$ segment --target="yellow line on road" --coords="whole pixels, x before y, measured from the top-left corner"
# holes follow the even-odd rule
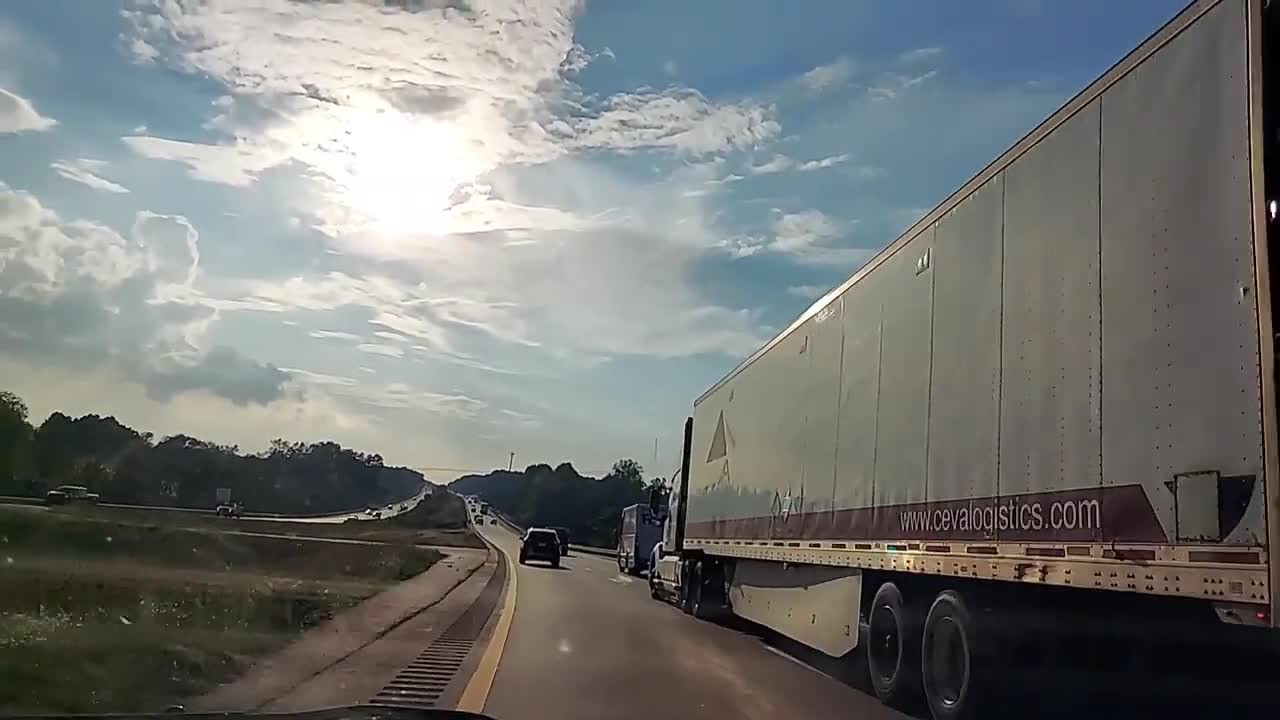
[[[474,713],[482,713],[493,684],[509,633],[514,613],[517,587],[517,573],[508,553],[501,549],[494,542],[493,547],[500,552],[505,560],[509,582],[506,590],[501,612],[487,647],[459,700],[456,709]]]

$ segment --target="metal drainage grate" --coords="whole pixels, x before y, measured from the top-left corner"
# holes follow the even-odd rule
[[[372,703],[425,707],[433,707],[463,664],[496,606],[505,579],[506,563],[500,560],[493,575],[472,604],[446,631],[430,644],[418,657],[402,670],[373,698]]]

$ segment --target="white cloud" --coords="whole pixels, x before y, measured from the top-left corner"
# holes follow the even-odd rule
[[[0,88],[0,133],[40,132],[48,130],[57,124],[56,120],[41,115],[34,107],[30,101],[4,88]]]
[[[759,165],[753,165],[748,168],[748,172],[753,175],[762,175],[778,173],[789,169],[794,166],[795,162],[783,154],[776,154],[768,161]]]
[[[400,168],[398,180],[415,180],[417,205],[446,202],[452,190],[505,163],[546,161],[575,148],[629,150],[658,147],[694,155],[747,146],[778,133],[769,109],[745,102],[714,103],[691,89],[643,90],[598,101],[581,93],[569,78],[593,58],[573,42],[573,22],[582,5],[576,0],[489,3],[481,13],[452,7],[425,8],[409,13],[358,3],[297,4],[283,0],[229,0],[216,6],[143,1],[125,14],[133,27],[128,37],[145,39],[168,64],[221,81],[237,99],[211,126],[238,139],[231,145],[206,145],[138,136],[126,140],[139,154],[183,162],[200,178],[242,186],[263,170],[292,159],[315,168],[335,199],[346,198],[355,214],[368,213],[361,195],[377,196],[394,183],[371,177],[384,169],[343,167],[348,159],[386,153],[388,162],[401,165],[408,141],[418,142],[425,154],[439,159],[430,168]],[[382,187],[365,191],[361,186],[375,181]],[[281,53],[281,38],[287,38],[289,51]],[[607,48],[594,57],[613,58]]]
[[[804,162],[797,166],[797,170],[804,172],[830,168],[848,161],[850,156],[846,153],[808,161]]]
[[[200,259],[199,234],[185,216],[159,214],[148,211],[142,211],[136,214],[131,233],[134,241],[148,250],[147,257],[148,267],[153,274],[164,283],[191,287],[196,280]]]
[[[135,37],[130,40],[128,47],[128,51],[135,61],[141,64],[149,63],[155,60],[159,57],[159,52],[151,45],[140,37]]]
[[[741,235],[730,239],[722,247],[736,257],[749,257],[768,252],[782,255],[799,264],[843,267],[850,268],[858,266],[874,255],[876,250],[844,247],[836,244],[852,223],[834,219],[815,208],[791,213],[776,212],[769,234],[762,236]]]
[[[362,339],[359,335],[342,331],[314,330],[309,333],[309,337],[320,339],[337,339],[353,341],[358,341]]]
[[[103,168],[108,164],[104,162],[82,158],[74,161],[55,161],[49,165],[57,174],[65,179],[85,185],[93,189],[115,193],[129,193],[128,188],[95,174],[95,171]]]
[[[823,91],[837,87],[846,83],[853,74],[853,65],[849,57],[841,56],[830,63],[818,66],[804,73],[801,77],[802,84],[814,91]]]
[[[897,62],[906,65],[919,63],[934,59],[941,55],[945,50],[941,47],[934,46],[932,47],[922,47],[903,52],[897,56]]]
[[[621,354],[676,356],[708,352],[742,353],[759,346],[757,311],[721,306],[699,289],[691,268],[719,246],[713,213],[696,195],[707,177],[657,183],[625,175],[594,160],[605,155],[648,153],[668,162],[749,149],[778,137],[780,129],[773,107],[746,99],[715,100],[681,86],[596,97],[576,86],[572,76],[588,62],[613,56],[604,50],[593,56],[573,43],[573,22],[581,6],[577,1],[493,2],[481,12],[452,6],[405,12],[381,4],[227,0],[218,4],[141,2],[128,16],[132,31],[159,52],[158,62],[212,79],[227,97],[206,128],[217,141],[131,136],[124,140],[137,154],[179,162],[198,178],[239,187],[251,186],[267,169],[289,167],[299,186],[290,214],[326,234],[329,246],[354,271],[247,284],[238,291],[202,300],[206,307],[263,311],[365,309],[369,321],[429,349],[418,355],[494,372],[537,372],[541,367]],[[431,163],[404,162],[406,157],[432,157]]]
[[[501,409],[499,413],[503,421],[525,426],[533,427],[538,426],[540,422],[537,416],[509,409]]]
[[[473,418],[488,406],[487,402],[459,393],[441,393],[422,390],[400,382],[372,384],[349,377],[294,368],[282,368],[295,381],[307,386],[319,388],[332,397],[342,399],[351,404],[386,409],[403,409],[424,411],[430,414],[461,419]],[[365,373],[376,374],[372,368],[360,367]]]
[[[362,386],[359,390],[358,399],[362,404],[384,408],[396,408],[421,410],[432,414],[463,418],[473,418],[480,411],[487,407],[486,402],[461,394],[438,393],[417,389],[403,383],[393,383],[378,387]]]
[[[296,368],[282,368],[280,370],[289,374],[304,382],[322,385],[353,386],[357,384],[357,381],[348,377],[322,373],[318,373]]]
[[[391,332],[385,331],[375,331],[373,335],[380,338],[396,342],[406,343],[411,341],[406,336]]]
[[[103,225],[82,221],[65,222],[54,212],[46,208],[32,194],[14,190],[0,181],[0,288],[7,295],[32,299],[42,299],[65,292],[74,287],[88,287],[97,290],[115,288],[142,269],[145,261],[126,240],[113,230]]]
[[[241,187],[249,186],[255,179],[258,173],[283,161],[283,157],[262,147],[252,146],[242,140],[231,146],[201,144],[147,136],[127,136],[122,138],[123,142],[140,155],[149,158],[173,161],[185,165],[193,177],[206,181]]]
[[[817,285],[798,285],[796,286],[791,286],[787,288],[787,293],[805,299],[814,300],[826,293],[830,288]]]
[[[700,156],[748,148],[772,138],[780,132],[780,126],[773,118],[773,109],[747,101],[730,104],[713,104],[696,90],[669,88],[660,91],[644,90],[611,96],[599,111],[574,118],[567,124],[552,125],[553,132],[558,129],[565,134],[564,141],[571,147],[583,149],[608,149],[625,151],[644,149],[668,149],[692,156]]]
[[[709,184],[715,185],[718,184],[730,184],[742,181],[744,176],[732,173],[731,173],[719,178],[717,178],[706,181]]]
[[[401,358],[404,354],[404,349],[390,345],[375,343],[363,343],[355,346],[355,349],[361,352],[390,357]]]
[[[3,353],[33,366],[51,365],[70,370],[108,369],[145,387],[148,396],[161,401],[187,392],[209,392],[237,405],[270,403],[281,396],[286,376],[271,365],[259,363],[230,348],[207,343],[207,334],[218,311],[179,299],[191,293],[199,262],[198,235],[186,218],[141,211],[135,215],[130,240],[105,225],[81,220],[65,220],[29,193],[13,190],[0,182],[0,336]]]
[[[779,214],[774,223],[775,236],[771,248],[779,252],[788,253],[800,253],[810,249],[816,245],[838,236],[841,228],[839,223],[818,210],[807,210],[802,212]]]
[[[915,75],[904,75],[896,73],[889,73],[883,76],[877,84],[868,88],[867,93],[872,100],[879,101],[891,100],[897,97],[903,92],[919,85],[937,76],[937,70],[931,70]]]

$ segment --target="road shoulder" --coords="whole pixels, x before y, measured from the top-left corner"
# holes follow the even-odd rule
[[[396,628],[440,603],[484,566],[493,554],[480,551],[451,553],[423,573],[372,597],[311,631],[278,652],[260,661],[242,677],[188,703],[188,711],[254,711],[285,697],[313,679],[382,638]],[[367,700],[366,696],[351,699],[357,703]]]

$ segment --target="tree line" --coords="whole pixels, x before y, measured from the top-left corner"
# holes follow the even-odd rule
[[[385,466],[382,456],[349,449],[333,442],[304,443],[275,439],[264,452],[243,454],[237,446],[219,444],[180,434],[155,438],[152,433],[136,431],[113,418],[90,414],[75,418],[56,411],[36,427],[30,423],[27,404],[14,393],[0,390],[0,495],[42,496],[47,490],[62,484],[83,485],[100,494],[103,502],[207,508],[217,505],[219,488],[230,489],[231,499],[242,502],[249,511],[291,514],[340,512],[394,501],[415,494],[426,479],[414,469]]]
[[[450,490],[461,495],[477,495],[517,524],[524,526],[562,526],[569,529],[573,543],[611,548],[617,544],[621,509],[633,504],[648,503],[650,490],[655,488],[665,499],[666,483],[661,479],[643,480],[643,467],[633,459],[617,461],[609,473],[599,479],[579,474],[570,463],[563,463],[553,468],[546,464],[530,465],[522,471],[496,470],[487,474],[462,476],[449,485]]]

